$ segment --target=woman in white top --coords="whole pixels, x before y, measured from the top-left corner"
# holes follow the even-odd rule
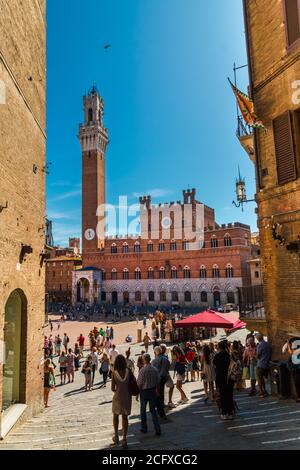
[[[201,358],[202,371],[201,375],[204,383],[204,389],[206,397],[204,402],[207,402],[210,395],[213,402],[214,396],[214,382],[216,378],[215,375],[215,369],[213,363],[213,356],[210,347],[206,344],[203,348],[203,354]]]

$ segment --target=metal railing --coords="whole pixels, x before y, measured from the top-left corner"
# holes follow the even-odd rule
[[[242,287],[238,288],[240,318],[242,319],[265,320],[264,298],[263,289],[263,285],[258,285],[256,286],[250,286]]]
[[[245,124],[243,119],[242,116],[238,116],[237,123],[237,131],[236,133],[238,138],[239,138],[252,135],[253,133],[253,129],[249,126]]]

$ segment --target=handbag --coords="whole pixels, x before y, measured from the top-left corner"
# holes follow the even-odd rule
[[[50,372],[49,375],[49,384],[50,388],[54,388],[55,386],[54,376],[52,372]]]
[[[243,369],[242,376],[242,380],[250,380],[250,378],[249,367],[245,366]]]
[[[140,392],[137,383],[136,379],[134,375],[130,369],[128,369],[129,371],[129,385],[128,383],[129,390],[129,394],[132,396],[138,396]]]

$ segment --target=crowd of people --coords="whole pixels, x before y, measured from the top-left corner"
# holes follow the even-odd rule
[[[73,349],[69,346],[68,334],[45,337],[44,349],[45,353],[44,371],[45,407],[48,407],[49,392],[56,387],[56,377],[62,385],[73,382],[75,372],[81,370],[84,376],[84,391],[93,390],[96,374],[100,373],[102,378],[101,387],[106,387],[107,381],[111,379],[111,389],[113,393],[112,409],[114,430],[113,445],[119,445],[119,418],[122,417],[122,445],[125,449],[127,445],[128,418],[131,413],[133,396],[140,402],[141,433],[147,433],[148,429],[146,412],[148,403],[156,436],[161,435],[161,421],[168,420],[167,411],[190,402],[185,383],[203,381],[204,395],[204,402],[213,402],[218,406],[221,420],[233,420],[237,409],[234,393],[246,388],[246,381],[250,381],[249,396],[259,395],[262,399],[268,396],[267,384],[271,363],[271,347],[261,334],[248,333],[245,345],[238,341],[223,340],[218,343],[200,341],[180,343],[169,348],[161,342],[158,326],[154,319],[150,335],[146,332],[143,338],[142,350],[136,361],[132,359],[130,346],[123,356],[113,343],[114,335],[113,327],[99,328],[95,327],[89,332],[87,340],[81,333],[78,337]],[[297,402],[300,402],[300,369],[293,372],[298,396]],[[56,355],[60,374],[55,374],[54,356]],[[173,399],[175,387],[179,394],[179,401],[175,404]],[[149,345],[153,346],[152,358],[149,352]],[[285,348],[292,354],[291,344]],[[144,320],[143,327],[147,326],[147,320]],[[166,390],[167,398],[165,403]]]

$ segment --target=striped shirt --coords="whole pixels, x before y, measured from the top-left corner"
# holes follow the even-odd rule
[[[137,383],[140,390],[143,390],[152,389],[156,387],[160,381],[158,370],[150,364],[148,364],[141,368],[141,369],[138,376]]]

